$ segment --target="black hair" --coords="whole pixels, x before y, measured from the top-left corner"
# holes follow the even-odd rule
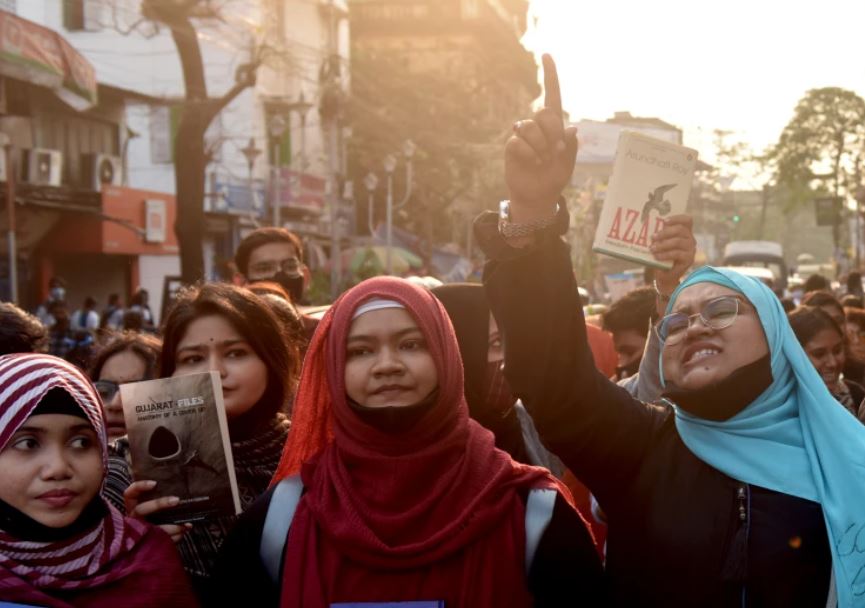
[[[843,307],[836,297],[829,291],[821,290],[808,293],[802,300],[802,305],[806,306],[819,307],[829,306],[837,308],[842,315],[844,314]]]
[[[206,283],[201,285],[185,287],[180,291],[165,320],[163,328],[163,346],[160,358],[159,373],[161,377],[169,377],[174,373],[177,363],[177,349],[191,322],[198,318],[213,315],[221,316],[231,324],[256,353],[268,370],[268,380],[265,392],[260,402],[267,411],[253,414],[248,420],[268,419],[278,411],[285,411],[296,387],[300,369],[299,345],[288,336],[283,326],[270,305],[248,289],[224,283]]]
[[[794,310],[797,306],[793,298],[791,297],[780,298],[780,301],[785,313],[789,313]]]
[[[803,347],[809,342],[821,331],[829,329],[836,332],[842,340],[846,339],[844,331],[830,315],[820,308],[816,306],[800,306],[788,314],[788,319],[795,335],[800,343]]]
[[[845,309],[849,307],[856,308],[863,308],[863,298],[851,293],[846,295],[841,298],[840,303]]]
[[[48,338],[46,329],[38,319],[12,303],[0,302],[0,355],[16,353],[44,352],[47,350]]]
[[[108,339],[94,355],[89,370],[90,379],[96,382],[99,378],[103,367],[110,358],[119,353],[129,351],[140,357],[145,362],[145,380],[155,378],[162,344],[160,339],[152,335],[126,331],[119,333],[110,334]]]
[[[286,243],[292,245],[299,261],[303,264],[303,245],[301,239],[295,234],[283,228],[277,227],[263,227],[255,230],[243,238],[235,253],[234,261],[238,272],[244,276],[248,276],[248,265],[252,252],[263,245],[271,243]]]
[[[831,287],[829,280],[821,275],[815,274],[808,277],[803,285],[803,291],[807,293],[815,291],[820,291],[829,290]]]
[[[652,287],[644,286],[631,291],[615,302],[610,307],[602,316],[603,329],[610,332],[616,332],[632,330],[642,335],[646,332],[650,322],[656,320],[657,316],[656,293]]]

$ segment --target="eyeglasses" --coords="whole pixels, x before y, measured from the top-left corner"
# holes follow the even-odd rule
[[[113,399],[119,389],[119,385],[114,382],[106,380],[99,380],[94,383],[94,385],[104,404],[106,404]]]
[[[249,267],[249,274],[250,278],[259,278],[271,277],[281,271],[288,275],[297,276],[301,275],[300,260],[296,257],[290,257],[280,262],[272,261],[257,263]]]
[[[734,296],[722,296],[705,302],[699,312],[691,315],[679,312],[670,314],[662,318],[656,329],[659,339],[666,345],[674,345],[683,339],[691,325],[692,320],[699,318],[702,323],[707,327],[714,330],[724,329],[732,325],[738,314],[740,300]]]

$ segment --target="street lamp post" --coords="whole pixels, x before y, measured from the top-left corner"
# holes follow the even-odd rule
[[[268,126],[268,130],[273,142],[274,181],[273,185],[272,216],[273,225],[278,228],[281,224],[281,196],[280,179],[281,157],[281,141],[286,129],[286,120],[280,115],[275,115],[270,120]]]
[[[255,210],[255,199],[253,173],[254,164],[257,158],[262,152],[262,150],[256,147],[255,138],[251,137],[246,147],[240,150],[246,159],[248,166],[248,190],[250,205],[250,214]]]
[[[288,112],[297,112],[300,118],[300,151],[298,159],[298,166],[295,172],[295,176],[292,181],[291,196],[292,200],[296,199],[300,196],[303,185],[303,176],[306,171],[306,114],[313,108],[313,104],[305,99],[302,90],[296,101],[287,105]],[[295,167],[294,162],[291,167]]]
[[[373,218],[374,198],[374,193],[378,185],[378,179],[374,172],[369,172],[364,179],[364,185],[368,192],[368,226],[371,237],[374,232]]]
[[[307,114],[314,106],[314,104],[306,100],[302,89],[296,102],[290,103],[287,107],[289,111],[298,113],[300,121],[300,138],[299,167],[298,174],[303,175],[306,170],[306,158],[305,154],[306,146],[306,120]],[[296,195],[293,191],[292,196]]]
[[[403,147],[406,165],[406,191],[400,203],[395,206],[393,200],[393,192],[392,177],[398,161],[392,154],[388,154],[383,161],[384,169],[387,175],[387,196],[386,219],[386,274],[392,275],[392,233],[394,208],[398,209],[403,207],[408,201],[412,193],[413,179],[412,159],[417,147],[411,140],[406,140]]]

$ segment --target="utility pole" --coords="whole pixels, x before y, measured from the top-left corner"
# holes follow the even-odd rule
[[[329,16],[328,54],[323,72],[323,93],[321,98],[320,115],[326,127],[328,146],[329,172],[329,182],[328,195],[330,210],[331,264],[331,297],[335,300],[340,292],[342,275],[339,218],[338,209],[340,197],[339,176],[341,152],[339,123],[342,111],[343,97],[341,86],[341,62],[338,45],[338,28],[339,22],[335,0],[329,0],[328,8]]]
[[[282,223],[281,216],[282,193],[281,192],[281,167],[282,163],[281,154],[281,150],[282,140],[287,126],[285,120],[280,113],[271,118],[268,127],[272,140],[273,185],[272,202],[272,222],[274,227],[280,227]]]
[[[7,234],[8,246],[9,282],[9,300],[14,304],[18,303],[17,253],[16,234],[15,205],[16,191],[14,157],[14,149],[11,143],[6,143],[3,148],[5,154],[6,182],[6,201],[8,230]]]
[[[764,236],[764,232],[769,196],[769,185],[765,184],[762,189],[761,206],[761,212],[759,226],[759,239],[763,240]]]

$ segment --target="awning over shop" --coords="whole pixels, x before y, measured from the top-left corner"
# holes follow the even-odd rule
[[[28,82],[51,89],[66,103],[78,111],[86,110],[97,103],[97,85],[95,71],[92,65],[61,36],[57,32],[0,9],[0,75]]]

